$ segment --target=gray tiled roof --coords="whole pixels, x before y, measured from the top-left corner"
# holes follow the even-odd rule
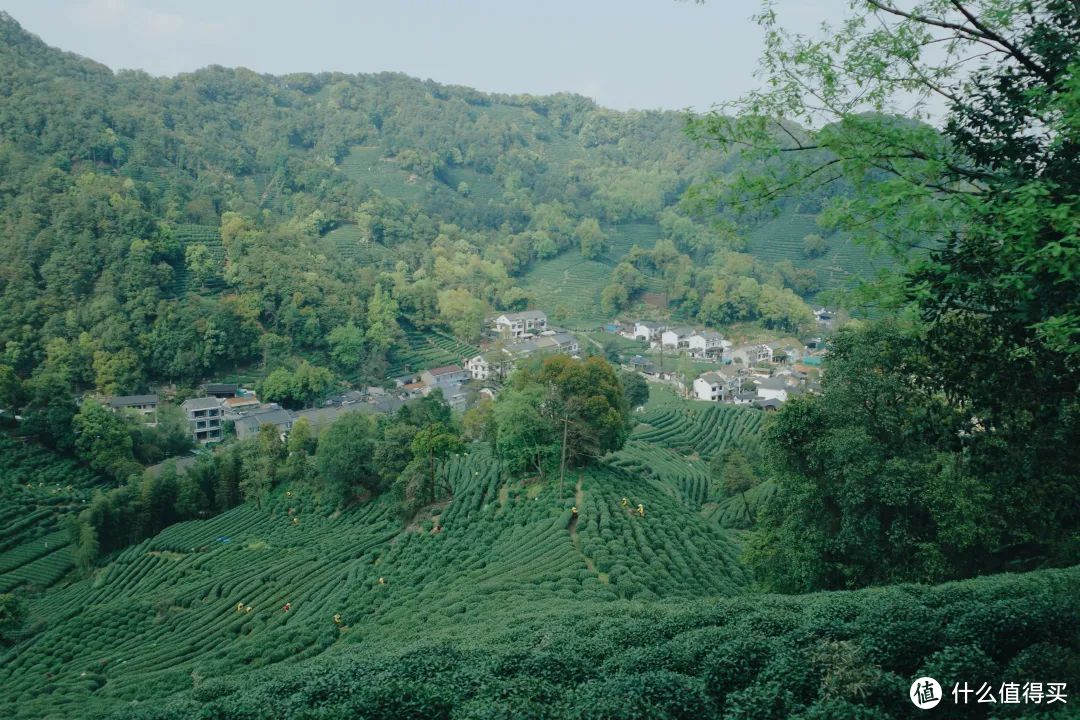
[[[144,395],[117,396],[105,399],[104,403],[111,407],[116,408],[128,407],[141,405],[156,404],[159,402],[159,396],[155,394],[148,394]]]

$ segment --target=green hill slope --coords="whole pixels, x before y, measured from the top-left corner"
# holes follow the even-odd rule
[[[301,486],[259,510],[248,504],[210,520],[177,524],[154,538],[121,552],[91,577],[42,595],[30,602],[31,622],[40,630],[4,655],[0,679],[5,689],[0,711],[6,717],[34,717],[57,712],[72,715],[131,701],[146,701],[190,688],[193,678],[225,678],[258,667],[306,659],[337,645],[350,645],[389,633],[402,642],[456,636],[463,627],[504,627],[525,608],[638,599],[709,597],[740,592],[746,581],[735,561],[737,548],[724,532],[691,514],[663,482],[644,479],[610,466],[573,474],[560,497],[558,483],[498,485],[496,464],[483,447],[449,462],[444,472],[454,491],[452,500],[429,518],[402,530],[386,498],[331,518],[319,514]],[[623,496],[648,508],[644,518],[619,505]],[[334,626],[334,613],[344,617],[345,631]],[[580,507],[580,520],[571,522],[570,506]],[[238,602],[253,609],[238,613]]]

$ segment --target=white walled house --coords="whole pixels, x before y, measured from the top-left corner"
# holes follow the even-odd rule
[[[695,333],[694,329],[687,327],[678,327],[662,331],[661,342],[664,347],[676,349],[681,348],[688,348],[690,339]]]
[[[466,368],[474,380],[487,380],[491,375],[491,365],[483,355],[478,355],[466,361]]]
[[[731,351],[732,360],[736,359],[741,360],[744,364],[749,365],[772,362],[773,352],[769,346],[764,344],[757,345],[746,345],[735,348]]]
[[[724,341],[721,334],[712,330],[704,330],[695,333],[687,338],[687,346],[690,350],[692,354],[704,357],[714,357],[722,354]]]
[[[455,389],[461,384],[467,381],[470,377],[469,372],[456,365],[449,365],[426,370],[421,373],[421,380],[424,384],[433,389],[437,388],[444,389],[444,396],[448,390]]]
[[[740,392],[743,375],[733,368],[722,368],[722,369],[705,373],[695,380],[693,386],[695,395],[700,399],[714,401],[724,401],[732,398]]]
[[[465,367],[473,380],[484,381],[493,379],[502,381],[514,368],[514,363],[509,354],[501,351],[493,351],[475,356],[467,361]]]
[[[651,343],[656,341],[664,327],[657,323],[649,322],[637,321],[634,326],[633,335],[634,339],[643,340]]]
[[[725,384],[723,378],[716,373],[708,372],[695,379],[693,383],[693,390],[696,397],[701,400],[712,401],[716,402],[722,399]]]
[[[505,339],[519,339],[528,335],[539,334],[547,329],[547,318],[544,312],[535,310],[499,315],[494,322],[494,327],[496,334]]]
[[[782,403],[787,401],[788,395],[789,385],[785,379],[781,377],[773,377],[757,382],[757,397],[761,400],[776,400]]]

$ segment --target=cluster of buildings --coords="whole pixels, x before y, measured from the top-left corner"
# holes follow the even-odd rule
[[[670,327],[659,323],[643,321],[638,321],[630,325],[621,326],[618,333],[628,338],[648,342],[651,348],[687,353],[692,357],[716,359],[725,362],[731,361],[732,343],[724,338],[719,332],[709,329],[697,329],[687,326]]]
[[[804,393],[819,393],[821,388],[817,382],[810,379],[809,368],[787,367],[778,369],[771,375],[766,376],[735,365],[704,373],[694,380],[692,387],[694,397],[701,400],[753,406],[763,410],[777,410],[792,397]]]
[[[186,399],[180,406],[186,418],[193,442],[197,445],[220,442],[225,438],[225,422],[232,422],[238,440],[257,436],[262,426],[273,425],[283,437],[298,419],[305,417],[316,430],[331,423],[346,412],[383,413],[397,411],[408,398],[402,393],[396,393],[375,387],[351,391],[327,399],[321,407],[298,411],[290,411],[275,403],[263,403],[250,391],[241,388],[238,384],[211,383],[202,386],[202,396]],[[115,411],[138,411],[148,425],[156,425],[160,400],[158,395],[137,395],[105,398],[102,403]]]
[[[464,367],[472,380],[481,381],[503,380],[516,366],[518,362],[536,355],[559,353],[575,356],[581,349],[575,336],[563,330],[549,326],[546,313],[536,310],[502,314],[490,320],[489,333],[496,347],[467,360]]]
[[[716,362],[717,368],[701,374],[687,388],[677,373],[641,355],[632,357],[626,367],[650,377],[671,382],[701,400],[754,406],[766,410],[775,410],[793,396],[805,392],[820,392],[820,386],[812,378],[816,377],[821,339],[816,339],[807,344],[788,341],[735,345],[715,330],[663,325],[659,323],[640,321],[631,324],[617,325],[611,329],[626,337],[649,343],[652,349]],[[825,310],[821,313],[832,320]]]

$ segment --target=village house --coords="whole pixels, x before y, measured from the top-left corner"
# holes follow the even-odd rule
[[[237,397],[240,393],[240,388],[239,384],[231,383],[207,383],[201,387],[204,395],[221,399]]]
[[[801,359],[803,352],[796,344],[788,342],[772,342],[767,344],[772,352],[772,362],[795,362]]]
[[[676,349],[689,347],[690,338],[695,334],[694,329],[686,326],[664,330],[661,334],[661,343],[666,348]]]
[[[194,440],[197,444],[222,441],[223,437],[222,429],[223,411],[220,399],[212,397],[203,397],[186,400],[182,405]]]
[[[537,353],[562,353],[573,356],[581,350],[576,337],[569,333],[560,331],[547,331],[542,336],[516,343],[505,348],[504,352],[514,359],[522,359]]]
[[[466,369],[473,380],[482,381],[493,380],[502,381],[513,369],[513,360],[503,351],[493,351],[475,356],[466,362]]]
[[[739,392],[744,378],[736,368],[726,367],[718,370],[705,373],[695,380],[693,384],[694,395],[703,400],[720,401],[730,399]]]
[[[763,400],[776,400],[782,403],[788,400],[789,391],[795,386],[785,378],[779,376],[756,381],[758,399]]]
[[[698,399],[703,400],[717,402],[721,400],[723,396],[725,384],[725,378],[714,372],[707,372],[695,379],[693,383],[693,390],[694,394]]]
[[[687,341],[687,345],[692,355],[700,357],[721,357],[725,348],[725,344],[730,349],[731,343],[724,340],[722,335],[718,332],[711,330],[704,330],[695,333],[690,336]]]
[[[643,340],[651,344],[657,341],[660,334],[665,327],[659,323],[651,322],[637,321],[634,325],[633,329],[630,335],[632,339]]]
[[[547,318],[544,312],[536,310],[526,311],[499,315],[494,321],[494,329],[496,334],[503,339],[513,339],[522,338],[528,335],[534,335],[547,330]]]
[[[275,426],[280,437],[284,438],[292,427],[294,417],[286,410],[279,408],[247,415],[235,421],[235,429],[238,440],[257,436],[262,426],[267,425]]]
[[[746,391],[744,392],[739,392],[732,396],[732,403],[736,405],[751,405],[759,399],[756,391]]]
[[[733,360],[740,361],[746,365],[753,365],[763,363],[771,363],[773,358],[773,350],[766,344],[756,344],[754,345],[746,345],[735,348],[731,351],[731,356]]]
[[[159,402],[159,397],[155,394],[119,396],[105,398],[102,403],[113,412],[124,410],[135,411],[142,415],[144,423],[153,426],[157,425],[157,409]]]
[[[413,382],[403,385],[398,388],[400,398],[404,400],[416,399],[425,396],[430,390],[429,386],[420,380],[419,382]]]
[[[430,369],[422,372],[420,376],[421,382],[433,390],[437,388],[444,390],[444,395],[448,395],[451,389],[456,390],[458,386],[467,381],[470,377],[469,372],[455,364]]]

